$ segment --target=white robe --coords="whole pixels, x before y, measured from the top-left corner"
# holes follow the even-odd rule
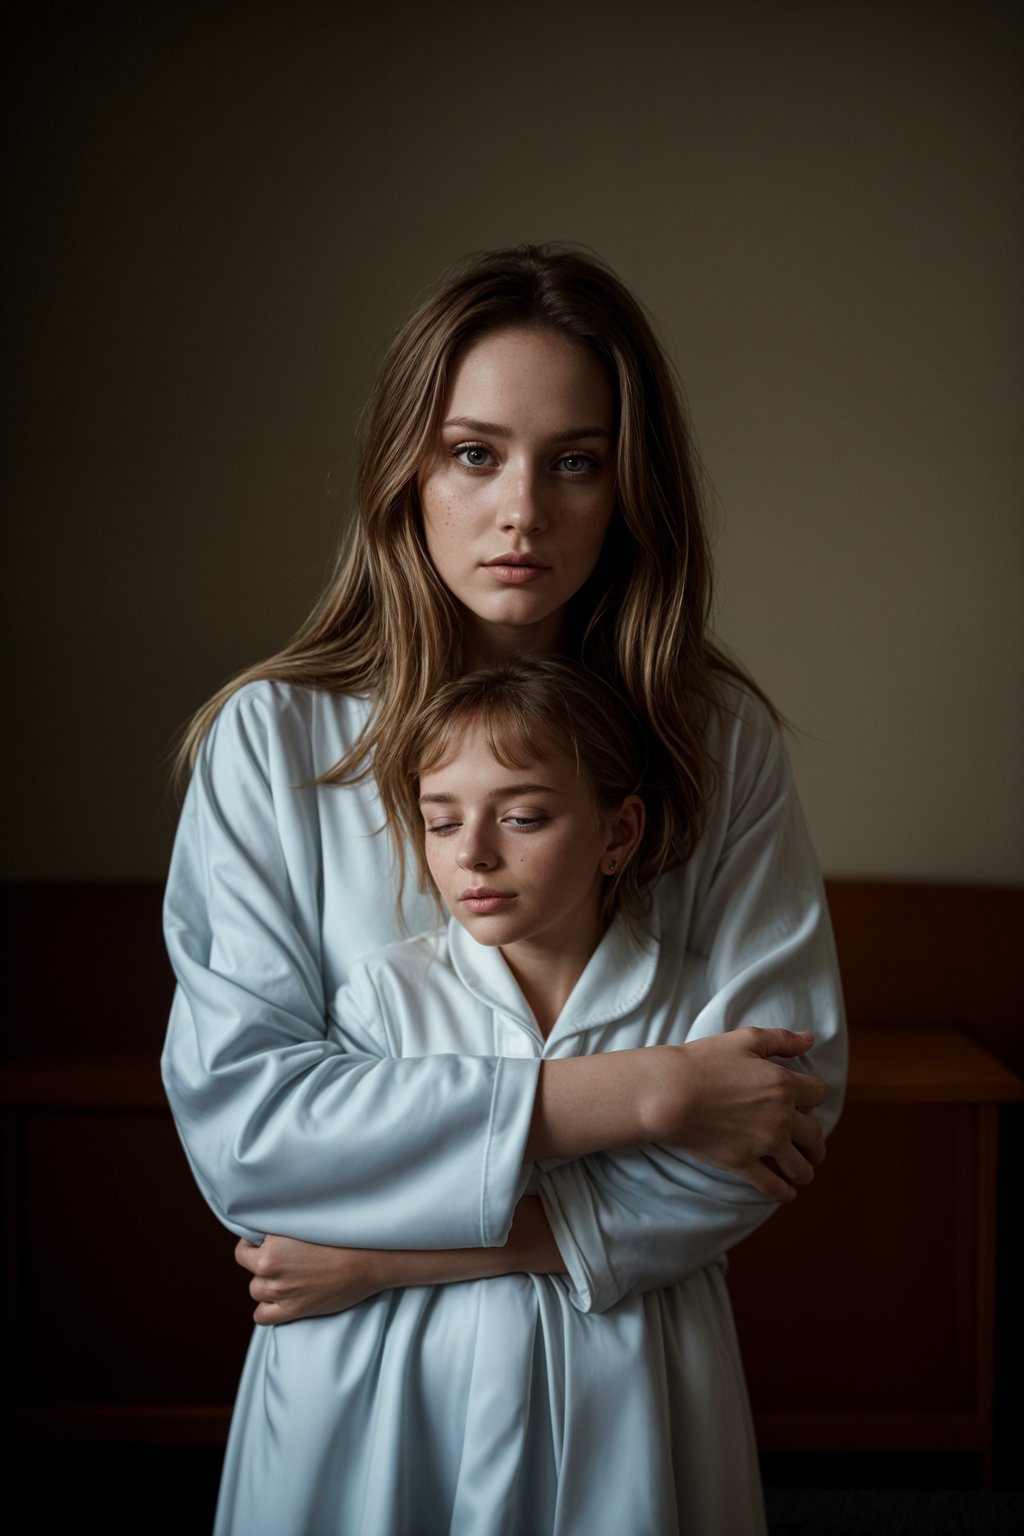
[[[216,1529],[249,1536],[542,1536],[739,1536],[764,1529],[749,1413],[722,1272],[722,1255],[774,1208],[743,1181],[653,1146],[530,1169],[522,1159],[542,1057],[697,1038],[742,1024],[812,1029],[818,1040],[809,1065],[833,1086],[822,1117],[829,1128],[840,1110],[846,1048],[835,960],[821,885],[778,734],[759,704],[740,693],[708,729],[719,776],[706,832],[690,863],[661,880],[651,921],[658,942],[640,951],[613,925],[545,1043],[501,959],[461,933],[424,969],[422,940],[356,965],[395,937],[393,877],[373,783],[341,789],[308,785],[344,752],[364,717],[365,704],[331,695],[260,682],[229,701],[205,746],[184,809],[166,898],[167,937],[179,982],[164,1058],[165,1083],[195,1175],[212,1208],[231,1230],[254,1238],[267,1231],[351,1247],[450,1248],[502,1244],[531,1175],[568,1268],[568,1277],[521,1276],[387,1292],[339,1315],[255,1332],[236,1406]],[[410,923],[425,927],[430,905],[409,903]],[[328,998],[341,1010],[328,1034]]]

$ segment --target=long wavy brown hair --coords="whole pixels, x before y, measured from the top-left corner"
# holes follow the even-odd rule
[[[356,508],[334,574],[306,621],[286,648],[235,677],[198,712],[183,735],[178,766],[186,776],[214,717],[231,693],[257,678],[364,696],[370,701],[366,724],[351,748],[318,782],[343,784],[374,775],[389,822],[395,825],[401,789],[393,746],[402,724],[462,668],[462,631],[457,606],[427,558],[417,486],[418,473],[433,455],[454,366],[466,348],[487,334],[514,327],[551,329],[595,355],[613,383],[617,406],[616,507],[596,569],[569,604],[563,646],[568,655],[610,682],[629,702],[648,735],[649,782],[666,793],[674,864],[686,858],[701,835],[715,770],[704,742],[708,708],[721,704],[727,680],[764,696],[742,669],[716,646],[709,633],[712,578],[700,474],[673,372],[640,305],[607,266],[569,246],[520,246],[467,258],[444,277],[396,335],[383,362],[364,417],[356,489]]]

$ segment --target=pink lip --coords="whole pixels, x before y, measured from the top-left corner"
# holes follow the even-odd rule
[[[459,899],[461,904],[472,912],[485,914],[502,910],[516,899],[515,893],[506,893],[486,888],[471,888],[463,892]]]
[[[489,566],[528,566],[540,569],[548,569],[540,561],[527,552],[506,552],[485,563]]]
[[[510,584],[527,584],[539,578],[550,569],[531,555],[512,552],[508,552],[484,564],[484,568],[492,572],[499,581]]]

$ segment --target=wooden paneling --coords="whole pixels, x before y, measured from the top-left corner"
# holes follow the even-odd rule
[[[1020,959],[1024,936],[1024,887],[829,879],[826,884],[836,937],[849,1019],[857,1026],[887,1027],[956,1028],[970,1035],[1020,1075],[1024,1075],[1024,989]]]
[[[215,1222],[191,1181],[169,1115],[151,1110],[93,1106],[83,1110],[36,1108],[22,1116],[21,1154],[24,1201],[19,1248],[22,1273],[22,1320],[26,1342],[21,1389],[23,1406],[181,1407],[231,1402],[250,1326],[250,1305],[243,1273],[232,1261],[233,1237]]]
[[[1024,1084],[977,1044],[954,1030],[852,1029],[848,1105],[818,1177],[793,1205],[782,1209],[730,1257],[730,1284],[762,1449],[978,1451],[987,1469],[991,1461],[996,1241],[997,1105],[1024,1096]],[[768,1327],[768,1288],[788,1327]]]
[[[763,1412],[974,1410],[975,1278],[972,1265],[974,1129],[970,1107],[862,1105],[851,1111],[815,1184],[737,1249],[731,1257],[729,1279],[753,1402]],[[786,1321],[782,1327],[765,1327],[768,1292]]]

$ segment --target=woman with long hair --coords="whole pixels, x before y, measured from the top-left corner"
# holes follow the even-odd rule
[[[724,1251],[811,1178],[840,1107],[846,1044],[826,905],[773,712],[758,689],[709,637],[711,574],[698,479],[670,370],[641,309],[611,272],[571,249],[525,247],[470,260],[445,279],[399,332],[386,357],[366,416],[354,517],[334,580],[292,644],[221,691],[195,719],[183,751],[192,773],[168,885],[165,928],[178,982],[164,1059],[165,1083],[196,1178],[215,1212],[238,1236],[262,1323],[253,1340],[233,1425],[218,1530],[374,1535],[442,1532],[732,1533],[762,1529],[753,1445],[721,1270]],[[379,1058],[328,1032],[328,1005],[363,958],[433,918],[381,829],[399,827],[408,789],[407,726],[453,677],[523,654],[563,654],[606,682],[627,702],[643,745],[643,798],[657,807],[651,856],[660,967],[683,973],[671,1045],[571,1054],[507,1028],[477,1050]],[[495,1311],[499,1286],[558,1270],[578,1324],[543,1370]],[[588,1391],[585,1340],[613,1316],[627,1333],[634,1319],[637,1370],[619,1443],[612,1429],[622,1378]],[[378,1331],[345,1332],[353,1251],[395,1254],[386,1289],[358,1306],[377,1308]],[[460,1282],[465,1309],[417,1312],[417,1332],[402,1334],[394,1287]],[[514,1293],[540,1339],[546,1314],[532,1289]],[[562,1174],[527,1194],[535,1169]],[[693,1314],[700,1327],[678,1334],[671,1319]]]

